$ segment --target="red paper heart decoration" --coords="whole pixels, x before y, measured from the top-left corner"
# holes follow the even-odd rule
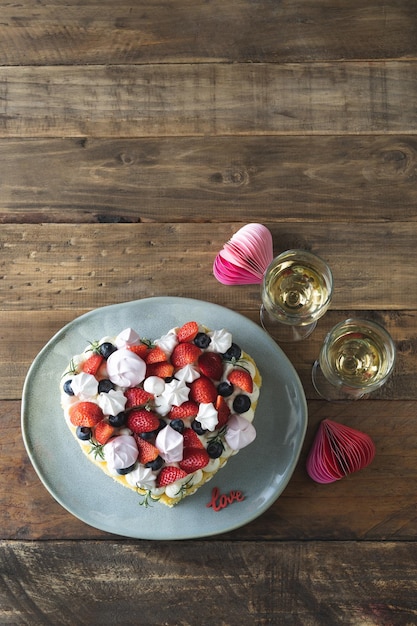
[[[269,230],[261,224],[251,223],[237,231],[218,254],[213,265],[213,273],[217,280],[223,284],[229,285],[248,284],[260,284],[267,268],[273,259],[273,247],[272,236]]]
[[[364,468],[371,463],[375,455],[375,444],[367,434],[325,418],[320,424],[306,463],[306,468],[309,475],[316,483],[329,483],[339,480],[345,476]]]

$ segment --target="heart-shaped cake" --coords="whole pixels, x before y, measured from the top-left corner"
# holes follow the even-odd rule
[[[231,333],[224,329],[212,331],[193,320],[155,339],[142,338],[134,329],[127,328],[114,337],[105,337],[87,346],[81,354],[73,356],[61,380],[61,401],[67,425],[90,460],[119,483],[138,492],[142,497],[140,504],[158,501],[172,507],[204,485],[232,456],[255,439],[257,433],[252,423],[261,385],[261,377],[255,361],[234,342]]]

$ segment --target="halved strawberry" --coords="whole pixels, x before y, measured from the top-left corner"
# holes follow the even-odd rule
[[[124,394],[127,399],[125,409],[136,407],[144,406],[149,402],[154,399],[154,395],[150,393],[141,388],[137,387],[133,387],[125,390]]]
[[[253,389],[253,382],[252,378],[250,374],[247,370],[235,368],[229,373],[227,377],[229,381],[234,385],[238,387],[242,390],[248,393],[252,393]]]
[[[104,417],[102,410],[97,404],[89,401],[85,401],[72,405],[69,409],[69,415],[71,423],[75,426],[92,427],[99,423]]]
[[[157,487],[162,487],[173,483],[187,476],[187,472],[178,467],[174,466],[164,466],[160,472],[157,479]]]
[[[146,370],[146,377],[153,376],[157,376],[161,378],[168,378],[174,375],[174,366],[168,361],[164,360],[164,361],[148,364]]]
[[[156,363],[160,362],[165,361],[167,360],[167,356],[164,351],[159,347],[157,346],[150,349],[144,358],[145,362],[148,364]]]
[[[179,463],[180,468],[186,472],[191,473],[203,468],[209,463],[210,459],[209,455],[205,449],[197,448],[188,448],[184,450],[183,459]]]
[[[143,359],[144,359],[148,352],[148,347],[145,343],[141,343],[137,345],[127,345],[126,348],[131,351],[135,353],[135,354]]]
[[[102,419],[96,426],[94,432],[94,438],[99,444],[103,445],[113,436],[115,432],[115,428],[110,424]]]
[[[227,422],[231,413],[226,401],[221,395],[218,395],[215,403],[215,407],[218,413],[218,421],[216,429],[222,428]]]
[[[168,415],[169,419],[185,419],[193,417],[197,415],[199,408],[197,403],[191,400],[189,400],[178,406],[173,405]]]
[[[220,354],[213,352],[203,352],[198,359],[198,365],[202,373],[209,378],[213,379],[217,381],[221,379],[223,372],[223,362]]]
[[[159,456],[159,451],[157,447],[150,442],[143,439],[139,436],[135,437],[139,452],[138,461],[144,465],[153,461]]]
[[[203,375],[197,379],[193,381],[190,385],[190,398],[196,402],[201,403],[215,403],[217,396],[217,390],[214,384],[210,379]]]
[[[204,445],[200,439],[195,431],[191,428],[185,428],[183,432],[183,442],[184,448],[204,448]]]
[[[190,343],[181,343],[174,347],[171,357],[171,362],[176,368],[180,368],[185,366],[189,364],[195,363],[202,352],[200,348],[194,344]]]
[[[102,364],[104,360],[103,356],[97,353],[93,353],[84,361],[81,367],[82,371],[89,374],[94,375],[96,374]]]
[[[198,325],[195,321],[191,321],[186,323],[178,330],[177,335],[179,343],[187,342],[191,342],[196,336],[198,332]]]
[[[136,409],[138,410],[133,410],[129,413],[126,424],[131,431],[135,433],[153,432],[160,426],[159,419],[156,413],[149,411],[145,409]]]

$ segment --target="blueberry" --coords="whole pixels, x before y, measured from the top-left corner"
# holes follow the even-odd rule
[[[109,342],[105,342],[100,345],[98,349],[100,354],[107,360],[110,355],[117,350],[116,346]]]
[[[251,402],[250,398],[246,395],[242,394],[238,394],[235,398],[233,402],[233,410],[237,413],[243,413],[247,411],[248,411],[251,406]]]
[[[234,385],[226,381],[222,381],[217,387],[217,390],[219,394],[223,397],[228,397],[233,394],[234,389]]]
[[[174,376],[164,377],[164,382],[168,384],[169,383],[173,381],[174,380]]]
[[[115,389],[115,385],[108,379],[103,379],[99,381],[98,388],[98,392],[101,393],[107,393],[111,390]]]
[[[232,344],[228,350],[222,355],[224,360],[230,361],[235,359],[238,360],[241,356],[242,350],[237,344],[233,343]]]
[[[138,436],[142,439],[146,441],[150,441],[154,439],[155,435],[155,431],[150,431],[146,432],[143,432],[138,434]]]
[[[167,426],[167,422],[165,422],[165,420],[161,418],[159,418],[159,425],[158,429],[153,433],[156,435]]]
[[[69,395],[73,397],[74,393],[71,386],[72,380],[68,380],[64,382],[63,388],[64,392]]]
[[[196,434],[201,435],[205,434],[207,431],[208,430],[204,429],[199,421],[194,419],[191,423],[191,426],[194,431]]]
[[[89,440],[91,438],[92,432],[90,428],[86,427],[78,426],[76,430],[76,435],[80,440],[85,441]]]
[[[161,456],[159,456],[153,461],[151,461],[145,464],[145,467],[149,468],[154,471],[155,471],[159,470],[162,466],[163,465],[164,461]]]
[[[206,349],[209,345],[211,343],[211,339],[206,333],[200,332],[199,332],[194,339],[194,344],[200,348],[202,349]]]
[[[210,458],[211,458],[215,459],[220,457],[224,449],[224,448],[223,444],[219,441],[212,441],[208,444],[207,448],[207,452]]]
[[[125,468],[121,468],[116,470],[117,474],[121,475],[125,475],[129,473],[134,470],[136,466],[136,462],[130,466]]]
[[[182,433],[184,430],[184,423],[182,419],[173,419],[169,424],[171,428],[180,433]]]
[[[123,411],[121,412],[115,416],[114,415],[110,415],[108,419],[110,424],[115,427],[119,427],[123,426],[126,422],[127,418],[127,413]]]

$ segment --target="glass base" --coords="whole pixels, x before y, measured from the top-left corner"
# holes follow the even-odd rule
[[[287,324],[277,321],[274,317],[273,318],[262,304],[260,311],[260,318],[261,324],[265,331],[278,343],[286,343],[300,341],[307,338],[314,330],[317,324],[316,320],[310,324],[301,326]]]
[[[348,388],[342,385],[336,386],[330,383],[324,375],[321,369],[319,361],[316,360],[312,369],[312,382],[315,389],[319,396],[328,401],[341,402],[345,402],[364,398],[369,394],[360,389],[356,389]]]

